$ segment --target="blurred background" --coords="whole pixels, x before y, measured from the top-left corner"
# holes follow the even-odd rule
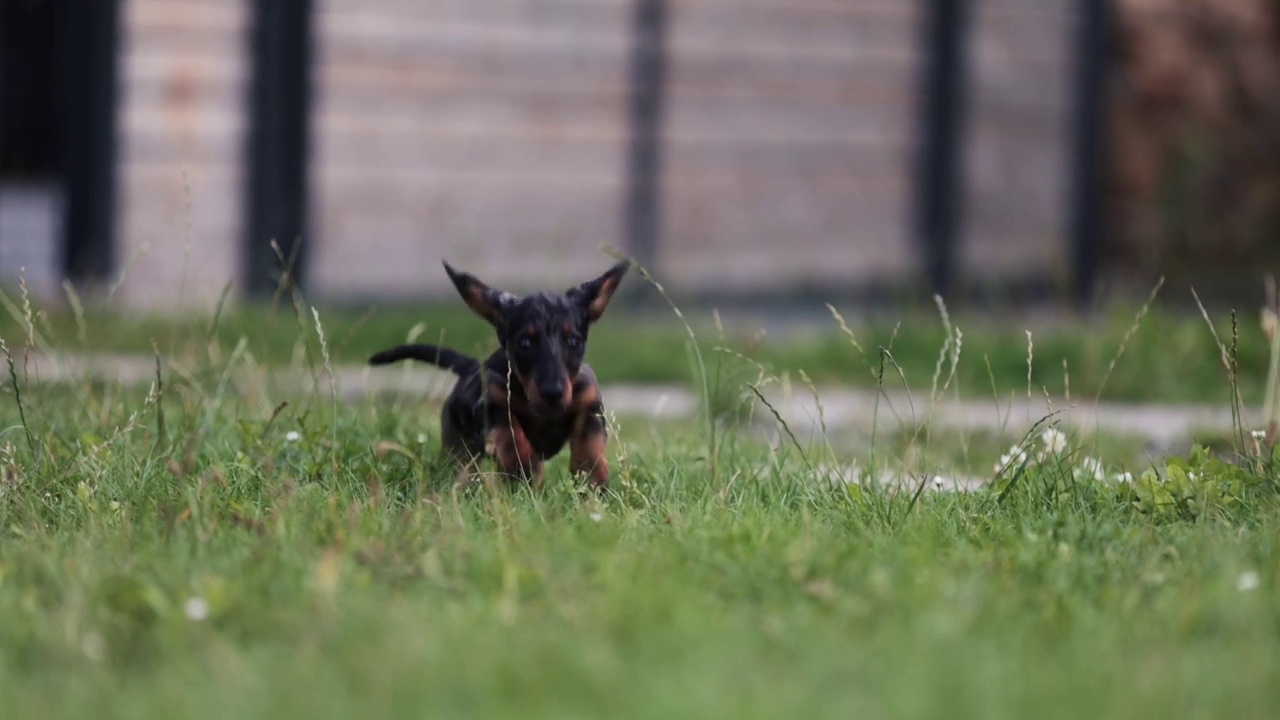
[[[213,305],[229,282],[236,299],[272,293],[285,267],[309,298],[323,302],[420,301],[452,294],[438,261],[443,257],[511,290],[567,284],[603,270],[611,245],[642,261],[673,295],[692,301],[758,303],[974,296],[1068,306],[1111,294],[1141,295],[1161,273],[1208,294],[1260,296],[1262,274],[1280,261],[1280,0],[0,0],[0,284],[15,285],[20,271],[36,294],[56,299],[66,278],[85,294],[125,276],[117,301],[149,310]]]

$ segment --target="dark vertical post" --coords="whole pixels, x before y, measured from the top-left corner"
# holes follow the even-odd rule
[[[1104,204],[1107,110],[1107,83],[1110,60],[1111,7],[1108,0],[1079,0],[1075,44],[1075,89],[1073,135],[1071,144],[1072,176],[1070,180],[1069,235],[1072,246],[1076,301],[1082,305],[1088,303],[1093,294],[1105,227]]]
[[[67,0],[64,6],[61,56],[64,97],[60,131],[62,148],[60,153],[65,193],[62,266],[65,277],[80,282],[104,281],[111,273],[114,260],[116,186],[119,19],[120,0]]]
[[[954,259],[960,220],[962,139],[965,85],[965,57],[969,0],[923,0],[922,25],[922,55],[919,127],[921,140],[917,168],[917,194],[914,224],[918,246],[923,251],[926,274],[935,292],[945,296],[950,293],[954,272]]]
[[[627,252],[645,267],[653,269],[657,259],[661,225],[660,188],[662,142],[661,129],[664,106],[666,61],[667,0],[634,0],[633,47],[629,112],[630,129],[627,171],[628,192],[625,210],[625,239]]]
[[[278,273],[289,271],[289,283],[298,285],[305,266],[301,243],[305,233],[308,208],[307,162],[309,149],[312,0],[254,0],[252,39],[251,127],[249,133],[244,268],[246,292],[252,296],[272,293],[280,282]],[[291,266],[283,268],[270,244],[275,239]]]

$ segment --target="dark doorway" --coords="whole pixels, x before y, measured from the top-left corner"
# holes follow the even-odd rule
[[[0,3],[0,282],[17,282],[20,271],[38,291],[55,284],[59,274],[59,246],[63,233],[65,196],[62,185],[63,142],[59,126],[65,111],[60,84],[61,69],[59,29],[63,12],[60,1],[51,0],[7,0]]]
[[[119,0],[5,0],[0,3],[0,279],[13,280],[21,267],[33,282],[49,283],[64,276],[77,281],[103,280],[111,271],[115,195],[116,62]]]
[[[0,179],[45,179],[55,177],[59,172],[61,159],[58,123],[63,111],[59,79],[59,24],[62,0],[8,0],[0,5]]]

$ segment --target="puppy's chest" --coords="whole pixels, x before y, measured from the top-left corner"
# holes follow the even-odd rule
[[[572,424],[570,419],[544,419],[522,418],[521,423],[524,433],[533,449],[546,459],[561,451],[568,441],[572,430]]]

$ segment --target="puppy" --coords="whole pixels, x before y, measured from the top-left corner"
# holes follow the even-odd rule
[[[461,483],[471,478],[479,458],[490,455],[503,475],[541,486],[543,463],[569,445],[571,472],[587,475],[590,485],[601,492],[607,487],[609,475],[605,452],[608,437],[603,415],[604,405],[595,375],[583,360],[590,327],[600,319],[631,263],[623,260],[598,277],[561,293],[540,292],[521,297],[491,288],[467,272],[457,271],[446,262],[442,265],[468,307],[494,327],[500,347],[482,362],[452,349],[426,344],[401,345],[372,355],[370,365],[384,365],[407,359],[430,363],[454,373],[459,378],[441,409],[442,446],[446,454],[460,466],[457,479]]]

